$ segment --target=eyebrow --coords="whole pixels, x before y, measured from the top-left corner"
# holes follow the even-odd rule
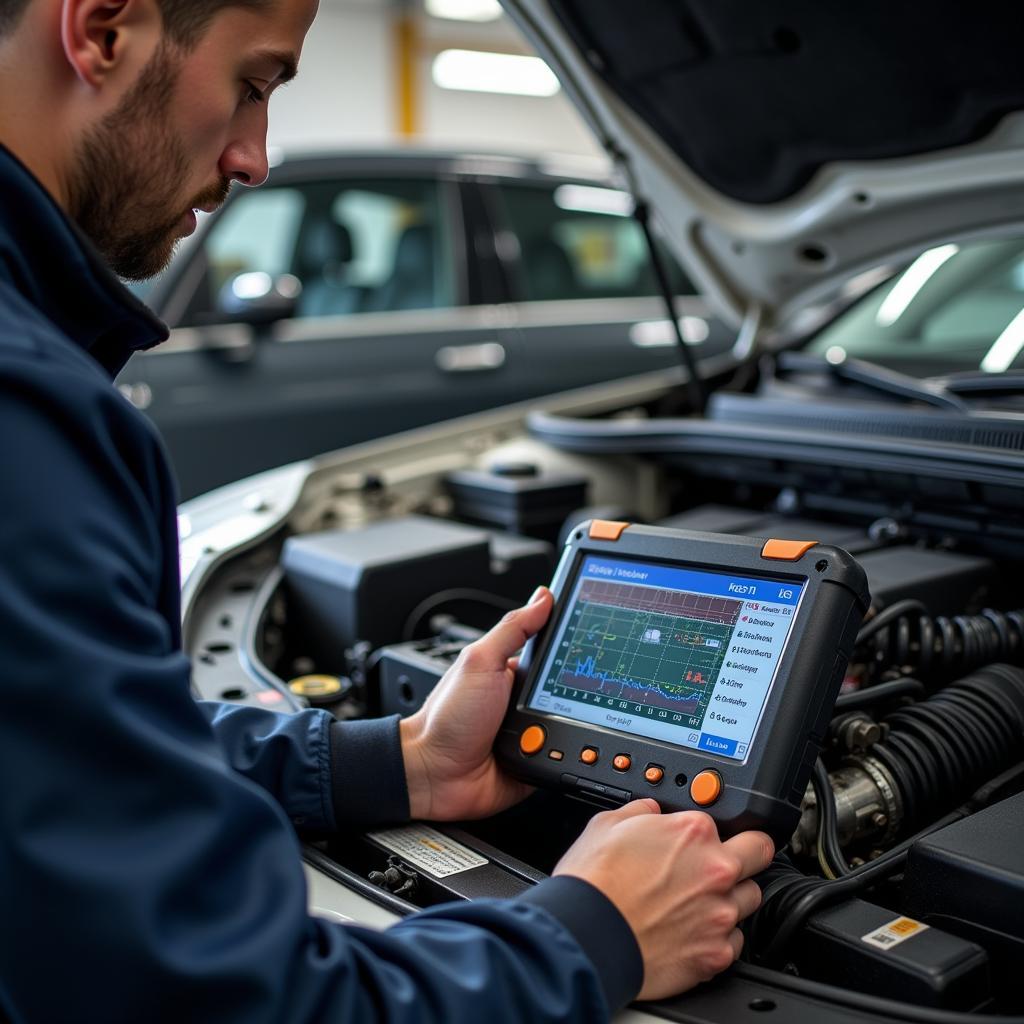
[[[298,70],[298,59],[292,52],[272,50],[262,50],[255,54],[257,59],[276,62],[281,65],[282,70],[276,80],[277,85],[287,83],[296,77]]]

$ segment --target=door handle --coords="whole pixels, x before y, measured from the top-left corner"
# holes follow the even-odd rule
[[[486,342],[461,346],[444,346],[437,350],[435,357],[436,364],[442,372],[451,373],[477,372],[498,369],[504,365],[507,357],[504,346],[496,342]]]

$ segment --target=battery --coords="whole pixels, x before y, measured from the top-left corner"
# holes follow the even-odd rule
[[[801,935],[793,961],[804,977],[922,1006],[965,1010],[976,1009],[991,998],[988,953],[979,945],[879,906],[855,899],[812,915]]]

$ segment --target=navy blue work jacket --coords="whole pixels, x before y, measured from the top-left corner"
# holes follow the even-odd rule
[[[396,720],[340,724],[319,710],[292,715],[193,701],[181,636],[175,494],[165,455],[153,427],[110,384],[133,350],[158,344],[167,330],[121,286],[33,176],[0,146],[0,1010],[17,1022],[154,1022],[235,1024],[380,1021],[425,1024],[600,1022],[637,992],[643,971],[633,934],[612,904],[588,884],[568,877],[548,880],[520,899],[448,905],[415,915],[381,932],[310,917],[295,823],[321,829],[409,816]]]

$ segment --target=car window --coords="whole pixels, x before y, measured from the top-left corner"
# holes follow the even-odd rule
[[[306,206],[304,194],[296,188],[276,188],[263,191],[241,193],[229,207],[207,237],[205,246],[214,296],[233,277],[241,273],[264,272],[275,278],[290,271],[296,239]]]
[[[841,315],[810,343],[808,351],[835,359],[845,355],[872,361],[919,376],[979,369],[995,373],[1024,366],[1024,239],[1004,239],[963,245],[949,244],[927,249],[903,270]]]
[[[642,228],[632,217],[632,200],[626,192],[591,185],[566,183],[554,187],[510,184],[497,187],[504,229],[514,237],[518,254],[517,271],[520,295],[531,301],[645,296],[659,293]],[[675,294],[693,294],[693,287],[673,258],[660,246]]]
[[[152,289],[155,278],[151,278],[141,281],[132,281],[122,279],[121,283],[134,295],[144,302]]]
[[[223,293],[239,274],[263,273],[273,281],[289,274],[301,283],[295,313],[296,317],[318,317],[450,306],[456,303],[451,237],[438,185],[430,181],[362,181],[315,181],[301,185],[271,186],[238,194],[205,236],[200,257],[205,269],[185,322],[208,323],[232,319],[221,311]]]

